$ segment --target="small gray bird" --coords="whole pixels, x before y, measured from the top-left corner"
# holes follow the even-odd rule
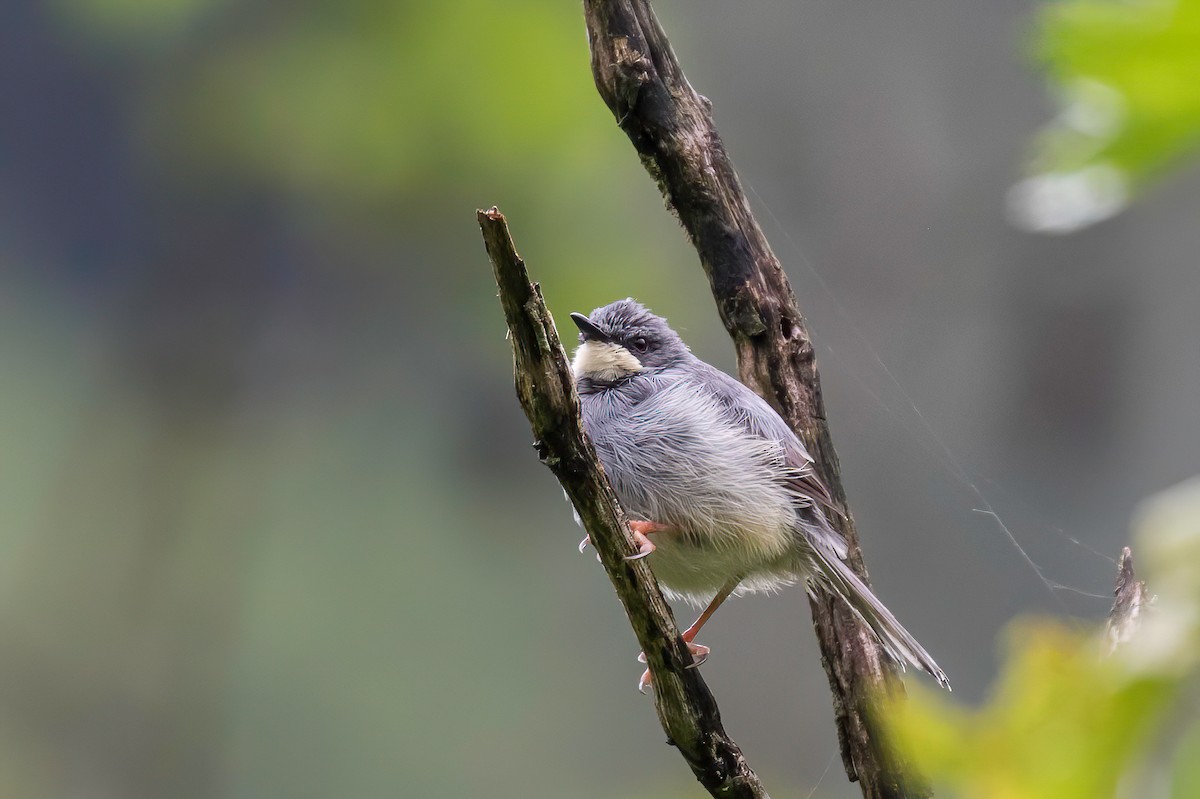
[[[630,527],[644,557],[668,596],[707,606],[695,623],[682,634],[698,666],[710,650],[694,642],[695,636],[724,600],[733,594],[773,590],[802,580],[810,592],[820,585],[842,598],[877,635],[885,650],[901,665],[909,661],[949,688],[944,671],[845,563],[848,543],[828,522],[827,513],[842,514],[814,472],[813,459],[785,421],[759,396],[733,378],[694,356],[665,320],[630,298],[597,309],[589,316],[570,314],[581,333],[573,367],[585,425],[619,501],[631,520]],[[643,692],[651,677],[647,670],[638,686]]]

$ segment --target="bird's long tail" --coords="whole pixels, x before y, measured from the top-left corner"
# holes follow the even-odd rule
[[[889,655],[902,666],[908,662],[928,673],[942,686],[949,689],[950,685],[945,673],[923,647],[904,627],[863,581],[834,553],[826,553],[815,547],[813,551],[818,580],[843,599],[874,632]]]

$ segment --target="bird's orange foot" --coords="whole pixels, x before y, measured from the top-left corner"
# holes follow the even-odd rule
[[[629,560],[635,560],[644,558],[656,550],[656,545],[648,538],[649,534],[662,532],[669,529],[665,526],[654,522],[637,520],[627,522],[634,540],[639,546],[639,552],[624,559]]]
[[[685,642],[692,657],[692,662],[684,668],[691,669],[696,668],[703,664],[707,659],[711,651],[709,647],[689,641]],[[647,668],[643,673],[638,684],[638,688],[639,692],[645,694],[647,688],[651,686],[652,682],[651,670]],[[644,653],[639,653],[638,660],[643,663],[648,662]]]

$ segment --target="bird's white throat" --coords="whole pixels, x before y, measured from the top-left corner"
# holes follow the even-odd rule
[[[634,372],[640,371],[643,367],[636,357],[625,347],[612,343],[593,341],[586,341],[577,349],[573,363],[573,370],[577,379],[584,377],[600,381],[610,382]]]

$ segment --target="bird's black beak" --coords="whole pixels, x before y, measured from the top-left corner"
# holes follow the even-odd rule
[[[603,342],[610,342],[611,337],[596,326],[585,315],[575,312],[570,314],[571,318],[582,333],[585,340],[593,340]]]

